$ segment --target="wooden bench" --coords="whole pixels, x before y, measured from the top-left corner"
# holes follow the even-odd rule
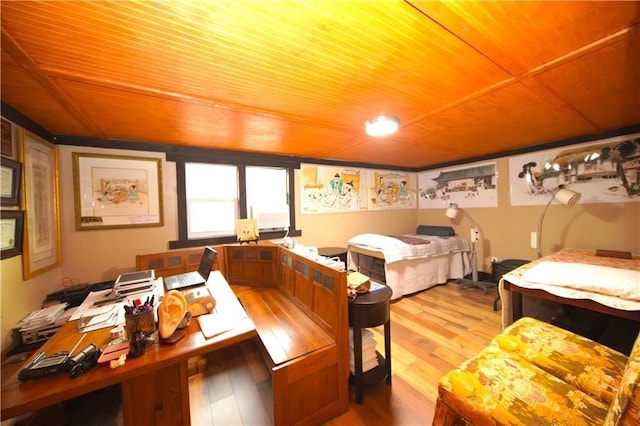
[[[282,247],[267,243],[246,245],[230,245],[216,248],[224,261],[219,267],[254,323],[259,337],[258,341],[263,357],[271,372],[274,403],[274,421],[276,425],[320,424],[348,411],[349,348],[348,343],[348,316],[346,284],[346,273],[327,267]],[[137,256],[137,269],[147,269],[151,264],[148,259],[164,258],[165,254]],[[189,249],[180,254],[188,257],[190,251],[197,250],[200,254],[202,249]],[[156,269],[156,276],[172,275]]]
[[[141,255],[136,255],[136,271],[151,269],[155,269],[156,277],[165,277],[197,270],[205,247],[199,247],[193,248]],[[224,246],[212,246],[218,253],[215,261],[212,270],[219,270],[224,274]]]

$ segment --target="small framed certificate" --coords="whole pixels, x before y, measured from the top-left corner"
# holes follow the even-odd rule
[[[1,211],[0,228],[1,260],[19,255],[22,253],[22,246],[24,213],[21,211]]]

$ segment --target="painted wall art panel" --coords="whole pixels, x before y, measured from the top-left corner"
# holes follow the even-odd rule
[[[450,203],[457,203],[461,208],[478,207],[497,207],[497,171],[495,162],[489,163],[474,163],[448,168],[427,171],[418,174],[419,196],[419,209],[438,209],[447,208]]]
[[[312,164],[302,164],[301,169],[301,190],[302,198],[301,202],[303,214],[376,210],[409,209],[417,208],[417,200],[416,174],[411,172],[367,169],[333,166],[324,166]]]
[[[640,133],[592,141],[587,143],[534,152],[509,158],[510,201],[512,206],[546,204],[555,190],[561,187],[565,187],[582,194],[578,203],[640,202]]]
[[[302,214],[359,211],[366,208],[366,199],[362,194],[366,189],[362,177],[363,171],[358,168],[331,166],[309,165],[302,164],[301,169],[301,204]]]
[[[416,208],[417,202],[416,174],[408,172],[381,170],[366,170],[368,186],[367,188],[368,204],[370,210],[380,210],[399,209]]]

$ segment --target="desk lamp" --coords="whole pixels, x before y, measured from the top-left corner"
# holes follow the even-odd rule
[[[536,247],[538,251],[538,258],[543,257],[541,245],[542,226],[543,222],[546,212],[553,200],[556,200],[563,204],[567,206],[571,206],[575,204],[581,198],[581,193],[576,192],[565,188],[560,187],[559,189],[555,191],[549,201],[546,205],[540,216],[538,224],[537,233],[536,237],[537,237]]]
[[[475,245],[479,238],[479,231],[475,227],[474,221],[466,211],[460,209],[456,203],[450,203],[450,204],[445,214],[448,218],[453,219],[457,217],[459,211],[462,211],[470,223],[471,229],[470,228],[471,235],[472,251],[471,255],[472,279],[470,280],[462,278],[456,281],[461,284],[460,288],[476,287],[481,289],[486,293],[488,292],[488,288],[496,286],[496,284],[491,282],[479,281],[478,279],[477,258],[477,254]]]

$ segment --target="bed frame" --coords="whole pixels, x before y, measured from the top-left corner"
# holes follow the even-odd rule
[[[387,263],[384,255],[381,251],[354,244],[347,244],[348,252],[347,258],[349,269],[358,271],[369,276],[374,281],[383,283],[391,287],[394,292],[391,299],[396,299],[400,297],[430,288],[436,285],[444,284],[450,279],[457,279],[462,278],[471,270],[467,254],[463,252],[451,253],[419,259],[405,260]],[[454,237],[455,233],[452,227],[438,226],[430,226],[420,225],[415,234],[445,237]]]

